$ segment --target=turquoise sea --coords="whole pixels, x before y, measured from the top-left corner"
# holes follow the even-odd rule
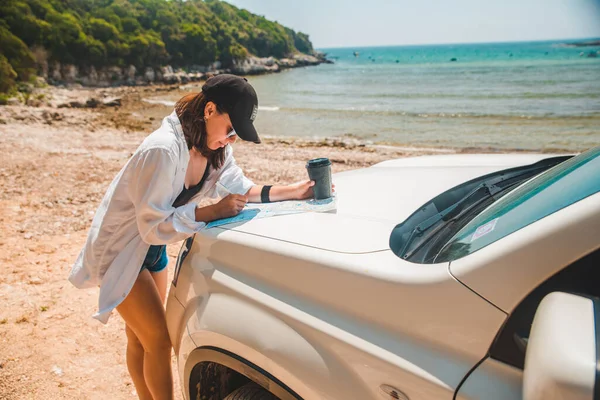
[[[572,47],[569,41],[351,48],[321,49],[336,63],[290,70],[277,74],[249,77],[259,96],[260,108],[255,124],[262,135],[309,137],[349,136],[375,142],[414,146],[469,148],[578,151],[600,144],[600,46]]]

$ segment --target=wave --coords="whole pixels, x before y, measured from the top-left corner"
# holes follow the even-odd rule
[[[174,107],[176,103],[175,101],[166,100],[154,99],[145,99],[145,98],[141,101],[151,104],[156,104],[163,105],[169,107]],[[280,107],[274,106],[259,106],[259,110],[264,111],[276,111],[280,110]]]
[[[397,93],[367,93],[361,94],[361,98],[376,99],[380,98],[387,99],[452,99],[475,100],[530,99],[600,99],[600,93],[596,92],[581,93],[571,92],[556,92],[552,93],[534,92],[504,93],[484,93],[483,89],[481,94],[453,93],[446,93],[442,92],[432,93],[409,93],[400,91]],[[348,97],[348,92],[332,92],[310,91],[298,91],[293,94],[323,98]]]
[[[362,96],[368,98],[386,98],[409,99],[435,99],[439,98],[444,99],[486,100],[509,99],[600,99],[600,93],[552,93],[526,92],[525,93],[505,94],[463,94],[441,93],[400,93],[368,94]]]
[[[466,112],[411,112],[399,110],[373,110],[357,108],[323,109],[325,108],[284,108],[280,110],[293,113],[320,114],[329,114],[346,115],[349,117],[390,117],[399,116],[417,118],[453,118],[485,118],[510,120],[535,119],[547,119],[552,118],[564,120],[567,119],[573,119],[577,120],[586,119],[600,120],[600,111],[584,113],[576,115],[547,113],[533,114],[516,113],[498,114],[493,114]]]

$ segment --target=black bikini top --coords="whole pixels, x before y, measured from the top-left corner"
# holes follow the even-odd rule
[[[202,188],[209,174],[210,165],[207,164],[204,174],[199,183],[195,185],[185,189],[185,184],[182,192],[178,196],[174,202],[172,207],[179,207],[188,203],[191,198],[197,194]]]

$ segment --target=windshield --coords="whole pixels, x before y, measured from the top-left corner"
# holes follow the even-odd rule
[[[532,223],[600,191],[600,146],[566,161],[536,177],[497,201],[473,219],[458,232],[439,253],[436,258],[436,262],[452,261],[472,253]]]
[[[476,178],[452,188],[437,196],[423,205],[408,218],[394,228],[390,237],[390,247],[396,255],[408,261],[423,264],[429,264],[434,263],[436,257],[449,240],[469,222],[483,211],[491,204],[509,193],[521,184],[549,169],[571,158],[571,156],[559,156],[541,160],[533,164],[501,170]]]

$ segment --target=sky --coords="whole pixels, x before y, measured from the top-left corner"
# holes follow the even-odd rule
[[[307,33],[315,48],[347,47],[425,44],[492,42],[565,39],[600,38],[600,0],[375,0],[224,0],[232,4],[280,23],[295,30]]]

